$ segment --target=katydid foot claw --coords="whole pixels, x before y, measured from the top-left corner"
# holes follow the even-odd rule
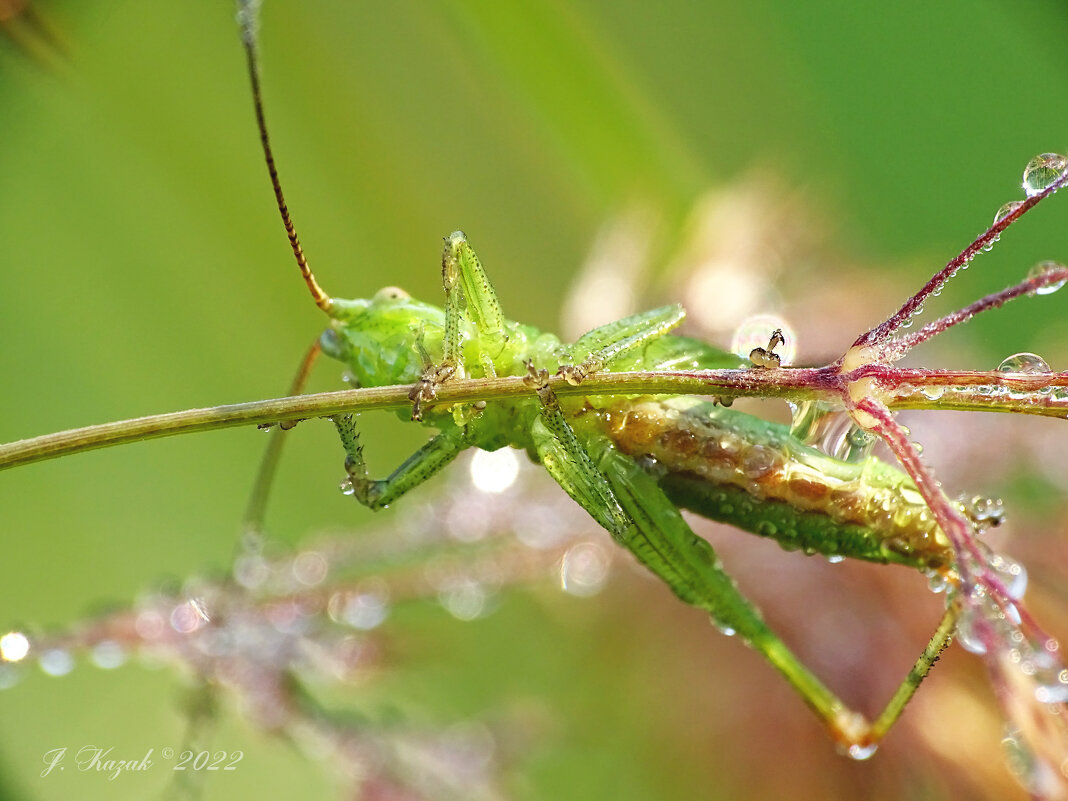
[[[420,380],[409,393],[409,399],[413,403],[411,419],[416,422],[422,420],[424,406],[433,402],[437,396],[437,387],[452,377],[456,372],[456,366],[449,364],[443,364],[436,367],[432,366],[428,367]]]
[[[573,386],[577,386],[588,377],[591,371],[585,364],[571,364],[569,365],[562,365],[559,369],[557,374]]]
[[[557,406],[556,396],[550,385],[550,375],[547,370],[535,367],[532,361],[526,361],[527,375],[523,377],[526,385],[534,389],[543,404],[555,407]]]

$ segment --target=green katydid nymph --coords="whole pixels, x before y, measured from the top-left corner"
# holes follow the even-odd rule
[[[939,386],[945,398],[995,397],[1006,386],[1026,395],[1040,389],[1032,376],[897,370],[892,364],[915,345],[986,309],[1064,284],[1068,270],[1053,266],[907,336],[899,333],[928,297],[1029,208],[1068,181],[1068,172],[1056,171],[1025,201],[1016,204],[883,324],[861,336],[843,357],[823,369],[782,369],[774,350],[783,340],[778,330],[746,360],[670,332],[684,320],[680,305],[661,307],[594,329],[571,344],[505,317],[489,279],[463,232],[446,236],[442,259],[444,309],[418,301],[391,287],[366,300],[341,300],[320,288],[299,244],[274,167],[260,96],[252,10],[239,3],[260,137],[277,201],[297,262],[315,302],[331,319],[319,347],[344,364],[358,387],[410,385],[411,415],[437,432],[384,480],[370,478],[352,415],[333,416],[345,453],[345,491],[370,509],[385,507],[442,469],[466,448],[522,448],[619,543],[684,601],[708,612],[719,629],[740,635],[776,668],[819,716],[843,751],[860,760],[872,754],[956,631],[971,650],[984,654],[996,681],[1006,669],[998,656],[1011,641],[1027,663],[1038,701],[1053,706],[1068,699],[1068,678],[1055,654],[1056,643],[1038,628],[1020,605],[1019,566],[981,546],[975,536],[997,519],[944,496],[889,409],[915,386]],[[914,567],[950,588],[942,622],[883,711],[871,721],[848,707],[797,659],[730,579],[709,544],[690,530],[680,507],[779,541],[785,548]],[[600,374],[634,371],[683,373],[695,378],[716,373],[739,392],[802,387],[848,416],[861,440],[885,439],[904,471],[870,456],[864,446],[839,459],[814,448],[787,426],[772,424],[694,396],[576,394],[557,392]],[[453,382],[522,375],[530,391],[524,396],[486,403],[442,403],[438,393]],[[1055,405],[1068,402],[1059,389],[1042,402]]]

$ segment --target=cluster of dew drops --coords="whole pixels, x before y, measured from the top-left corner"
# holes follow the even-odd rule
[[[380,552],[361,550],[347,538],[326,541],[283,559],[268,559],[259,553],[243,553],[234,563],[233,576],[238,587],[227,590],[190,584],[177,594],[155,594],[138,602],[135,633],[117,637],[77,635],[85,628],[75,624],[71,633],[39,637],[17,629],[0,635],[0,690],[14,686],[33,661],[46,676],[65,676],[75,668],[79,651],[93,667],[108,670],[123,666],[133,654],[145,655],[142,646],[160,648],[177,636],[198,637],[222,624],[227,615],[214,615],[212,595],[223,602],[240,601],[235,592],[261,599],[256,615],[265,618],[255,637],[264,641],[294,634],[314,636],[310,618],[302,627],[278,610],[284,605],[270,601],[328,586],[326,578],[349,565],[358,569],[361,559],[396,556],[414,558],[422,565],[413,586],[399,591],[389,580],[373,575],[328,591],[321,606],[298,610],[297,618],[324,613],[324,623],[359,633],[375,630],[389,618],[393,604],[406,596],[432,599],[458,621],[473,621],[494,611],[497,593],[504,585],[555,579],[559,589],[577,598],[598,595],[609,580],[614,553],[594,523],[569,512],[566,499],[512,448],[491,452],[474,449],[444,496],[410,504],[372,540],[384,543]],[[470,557],[492,541],[502,559]],[[528,510],[517,520],[515,507]],[[140,626],[150,616],[152,625]]]
[[[996,646],[998,658],[1029,681],[1035,700],[1052,714],[1063,715],[1062,705],[1068,704],[1068,672],[1058,659],[1056,640],[1033,641],[1020,630],[1020,617],[1013,603],[1021,601],[1027,585],[1027,571],[1020,563],[982,547],[988,554],[988,569],[1008,591],[1010,603],[997,604],[981,587],[974,587],[954,638],[968,651],[983,655]],[[814,401],[792,404],[791,434],[833,457],[852,463],[869,457],[875,439],[857,427],[845,412]],[[1011,765],[1025,785],[1038,791],[1059,781],[1057,775],[1068,776],[1068,757],[1059,765],[1051,764],[1031,748],[1026,735],[1009,722],[1003,744]],[[1068,169],[1068,156],[1046,152],[1031,159],[1023,172],[1023,190],[1029,199],[1049,189]],[[979,533],[1001,521],[1003,514],[1001,500],[976,497],[956,501]],[[1019,352],[1004,358],[996,368],[997,372],[1035,377],[1053,373],[1047,361],[1033,352]],[[1042,261],[1031,269],[1027,278],[1039,278],[1065,268],[1055,261]],[[1011,201],[998,208],[992,223],[997,224],[1018,210],[1025,201]],[[943,574],[930,573],[930,587],[935,592],[945,592],[950,586]],[[1065,280],[1045,284],[1032,292],[1036,295],[1050,295],[1065,286]],[[940,397],[945,387],[931,386],[923,391],[932,401]],[[1016,391],[999,385],[986,388],[992,397]],[[1042,395],[1060,391],[1049,385],[1037,389]],[[992,640],[979,635],[984,629],[993,634]],[[982,248],[990,252],[998,236]],[[923,313],[922,305],[913,310],[913,318]],[[902,327],[913,324],[910,317]]]
[[[1068,169],[1068,157],[1057,153],[1045,153],[1036,156],[1029,161],[1024,170],[1022,184],[1025,194],[1029,198],[1039,195],[1055,183]],[[996,367],[999,372],[1036,376],[1053,372],[1048,363],[1039,355],[1029,352],[1020,352],[1007,357]],[[1029,273],[1028,278],[1037,278],[1054,270],[1064,269],[1062,265],[1053,261],[1042,261],[1035,265]],[[1002,221],[1022,206],[1024,201],[1009,201],[999,208],[994,217],[994,224]],[[1064,280],[1040,287],[1033,292],[1037,295],[1048,295],[1056,292],[1064,286]],[[990,251],[996,239],[983,248]],[[1046,392],[1052,391],[1047,387]]]
[[[1061,717],[1065,716],[1064,706],[1068,701],[1068,671],[1056,656],[1057,642],[1051,638],[1041,643],[1031,641],[1019,628],[1020,619],[1013,604],[995,604],[981,587],[974,587],[971,610],[959,623],[956,639],[965,649],[977,654],[987,654],[991,643],[979,635],[975,617],[980,614],[991,627],[1000,650],[998,657],[1026,677],[1033,689],[1034,699],[1050,713]],[[1010,721],[1002,744],[1009,758],[1010,765],[1027,788],[1042,797],[1068,777],[1068,756],[1058,764],[1051,763],[1028,742],[1028,736]],[[1050,188],[1068,169],[1068,157],[1055,153],[1044,153],[1032,158],[1026,166],[1023,175],[1023,189],[1029,199]],[[992,555],[990,566],[1006,586],[1012,601],[1021,600],[1027,583],[1026,572],[1022,566],[1000,555]],[[998,372],[1037,376],[1053,372],[1046,360],[1032,352],[1021,352],[1006,357],[997,367]],[[1044,260],[1033,267],[1027,277],[1038,278],[1053,270],[1064,269],[1060,263]],[[999,208],[994,217],[996,225],[1023,206],[1023,201],[1010,201]],[[1048,284],[1033,291],[1037,295],[1053,294],[1064,286],[1064,280]],[[1001,387],[992,389],[992,395],[1011,391]],[[1055,390],[1048,386],[1038,390],[1044,394]],[[991,250],[997,238],[983,249]]]

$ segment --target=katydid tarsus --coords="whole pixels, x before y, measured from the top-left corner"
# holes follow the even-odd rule
[[[1053,706],[1068,698],[1068,676],[1055,656],[1056,642],[1041,632],[1019,605],[1018,565],[983,548],[974,536],[993,519],[945,497],[888,408],[904,381],[891,365],[913,346],[978,313],[1024,294],[1044,294],[1068,280],[1067,269],[1049,264],[1019,284],[906,336],[898,335],[925,300],[1032,205],[1068,181],[1063,163],[1029,165],[1029,200],[1002,208],[991,227],[883,324],[861,336],[839,361],[810,372],[780,370],[775,348],[782,342],[781,331],[771,332],[768,347],[755,349],[739,382],[767,386],[796,380],[834,400],[849,414],[858,434],[880,435],[902,462],[905,473],[861,452],[846,460],[825,455],[780,427],[698,398],[556,394],[551,375],[577,386],[596,372],[713,370],[744,367],[736,356],[670,333],[685,317],[681,306],[665,306],[591,330],[573,344],[506,319],[485,271],[462,231],[446,236],[442,260],[444,309],[417,301],[391,287],[365,301],[330,297],[316,282],[298,241],[275,170],[260,98],[253,14],[242,5],[243,29],[260,137],[279,208],[300,270],[316,303],[331,319],[320,341],[323,352],[345,363],[357,386],[411,385],[412,416],[438,432],[385,480],[370,479],[352,415],[333,416],[346,454],[345,491],[370,509],[384,507],[436,473],[465,448],[523,448],[607,531],[683,600],[708,612],[721,630],[736,633],[765,656],[821,718],[840,747],[856,759],[870,756],[962,622],[971,649],[986,653],[995,676],[1005,669],[997,655],[1011,643],[1027,665],[1039,700]],[[709,543],[694,534],[679,512],[680,505],[779,541],[784,547],[915,567],[950,588],[943,620],[882,712],[872,722],[850,709],[816,678],[769,628],[723,570]],[[437,404],[439,389],[453,381],[524,375],[529,396],[487,404]],[[969,385],[985,392],[993,378],[976,373],[968,381],[936,376],[930,383],[967,393]],[[1029,392],[1028,377],[1008,376],[1012,389]]]

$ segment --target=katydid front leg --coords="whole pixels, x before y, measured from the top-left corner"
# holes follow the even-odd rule
[[[851,709],[826,687],[764,622],[756,608],[742,594],[722,567],[711,545],[692,531],[679,511],[660,488],[655,478],[629,457],[616,450],[607,438],[597,435],[581,441],[564,416],[545,372],[531,369],[529,380],[537,391],[542,410],[531,431],[535,447],[545,467],[572,498],[586,509],[616,540],[671,588],[680,599],[709,613],[718,628],[727,633],[736,633],[763,655],[784,676],[822,720],[837,743],[853,758],[866,758],[896,720],[949,641],[955,625],[957,608],[952,604],[932,638],[880,715],[872,722]]]
[[[437,387],[454,376],[463,378],[466,374],[462,350],[461,324],[465,316],[477,329],[478,360],[485,377],[496,377],[495,360],[501,355],[507,341],[505,322],[497,296],[481,264],[462,231],[456,231],[445,238],[442,260],[442,277],[445,294],[445,328],[443,340],[443,357],[440,364],[426,364],[423,375],[409,397],[413,402],[412,420],[421,420],[422,406],[435,400]]]

